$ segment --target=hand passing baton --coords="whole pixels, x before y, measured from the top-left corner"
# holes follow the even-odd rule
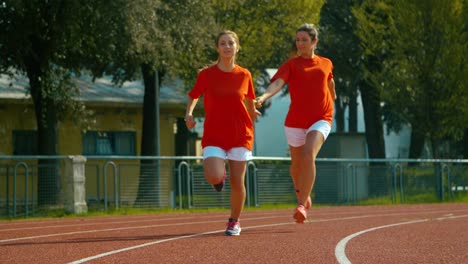
[[[261,100],[255,99],[253,101],[255,105],[256,108],[261,108],[262,106],[262,102],[259,101]]]

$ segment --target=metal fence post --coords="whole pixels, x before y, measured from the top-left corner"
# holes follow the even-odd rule
[[[447,164],[443,164],[441,167],[441,173],[440,171],[441,179],[441,199],[443,202],[445,198],[444,187],[444,171],[446,172],[447,178],[447,188],[448,198],[451,199],[453,194],[451,188],[450,170]]]
[[[246,190],[247,195],[246,200],[247,198],[247,204],[250,208],[251,202],[250,204],[251,196],[251,195],[256,196],[255,194],[256,190],[255,189],[251,190],[250,185],[250,181],[252,180],[252,176],[250,175],[250,171],[249,167],[252,167],[253,169],[253,173],[255,176],[256,172],[256,166],[254,162],[253,161],[249,161],[247,164],[246,177],[246,184],[247,192]]]
[[[393,187],[393,194],[394,192],[393,202],[396,203],[397,201],[397,188],[398,190],[397,184],[397,169],[399,173],[400,185],[400,202],[403,203],[404,203],[404,194],[402,172],[402,168],[400,164],[399,163],[395,163],[397,164],[394,164],[393,177],[394,182]]]
[[[28,165],[24,162],[19,162],[15,164],[14,170],[13,189],[13,216],[16,217],[17,197],[17,168],[22,165],[25,169],[25,215],[27,216],[29,215],[28,206],[29,201],[28,200],[28,178],[29,172]]]
[[[188,163],[184,161],[183,161],[179,163],[178,168],[178,182],[179,200],[179,208],[182,209],[183,200],[182,187],[182,176],[181,178],[182,171],[182,167],[184,167],[186,168],[187,182],[189,175],[190,167]]]
[[[114,169],[114,198],[115,208],[118,209],[118,202],[117,183],[117,173],[116,164],[112,161],[107,161],[104,166],[103,168],[104,174],[104,196],[105,210],[107,210],[108,197],[107,188],[107,167],[108,165],[112,165]]]

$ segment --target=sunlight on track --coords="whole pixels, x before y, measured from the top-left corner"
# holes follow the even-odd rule
[[[162,240],[159,240],[143,244],[133,246],[103,253],[78,260],[68,263],[71,264],[75,264],[82,263],[115,254],[144,247],[162,243],[177,240],[196,237],[210,234],[221,233],[225,230],[215,230],[217,231],[212,231],[194,234],[174,237]],[[312,220],[305,223],[327,222],[334,221],[338,221],[359,219],[366,218],[374,217],[377,215],[364,215],[360,216],[341,217],[337,218],[325,219]],[[259,228],[271,227],[289,225],[296,225],[295,222],[288,221],[288,222],[260,225],[244,227],[242,228],[243,230]],[[249,218],[249,220],[253,220],[255,218]],[[383,216],[382,214],[378,216]]]
[[[424,219],[412,221],[386,225],[376,227],[364,230],[350,235],[341,240],[337,245],[335,249],[335,254],[337,261],[341,264],[351,264],[351,262],[347,257],[345,252],[347,243],[352,239],[356,237],[365,233],[385,228],[403,225],[409,224],[413,224],[417,223],[426,222],[433,220],[439,220],[439,221],[443,220],[459,218],[468,217],[468,215],[462,215],[460,216],[455,216],[443,217],[432,219]]]
[[[27,240],[43,242],[48,240],[48,238],[55,237],[58,244],[62,243],[60,237],[72,236],[85,234],[105,233],[97,236],[109,236],[106,233],[117,231],[132,232],[131,230],[136,230],[147,229],[152,230],[161,227],[175,227],[188,224],[184,221],[180,222],[172,220],[193,220],[194,217],[198,219],[196,222],[190,221],[191,224],[197,224],[206,227],[205,232],[201,230],[196,233],[178,235],[174,234],[167,236],[163,239],[153,240],[149,240],[142,244],[126,245],[129,247],[124,247],[117,245],[110,251],[86,253],[75,256],[78,260],[69,259],[70,263],[84,263],[90,261],[95,261],[116,254],[127,252],[138,249],[162,244],[167,242],[176,241],[213,234],[222,234],[225,230],[209,230],[208,228],[214,223],[219,223],[221,218],[225,219],[223,214],[216,215],[214,219],[212,214],[199,216],[192,215],[181,217],[167,217],[151,219],[134,218],[123,221],[119,218],[108,218],[109,222],[99,222],[92,225],[88,222],[74,223],[72,222],[54,226],[50,224],[41,226],[51,227],[48,231],[32,233],[22,232],[23,235],[28,234],[28,236],[21,237],[12,232],[23,230],[26,231],[38,229],[37,224],[25,226],[3,226],[5,232],[0,232],[3,238],[0,237],[0,246],[4,243],[8,243]],[[365,212],[352,210],[346,211],[341,210],[335,211],[317,212],[314,218],[305,223],[310,224],[323,222],[344,221],[351,221],[361,219],[368,219],[393,216],[407,216],[415,214],[424,214],[424,216],[419,216],[416,221],[397,223],[376,227],[358,232],[347,237],[338,244],[335,249],[335,256],[339,263],[352,263],[347,258],[345,252],[347,243],[352,239],[364,233],[393,226],[417,223],[421,222],[442,220],[463,217],[467,217],[468,210],[464,209],[456,210],[452,209],[440,210],[428,209],[414,211],[414,209],[404,211],[398,210],[393,212],[388,210],[376,210],[372,208],[374,210]],[[254,214],[243,218],[244,221],[252,221],[250,226],[243,226],[243,230],[292,225],[297,225],[292,220],[289,214],[283,211],[277,212],[262,212],[262,215]],[[277,219],[267,224],[255,223],[256,220],[269,220]],[[107,224],[114,224],[117,226],[99,226]],[[63,229],[71,226],[75,227],[73,229],[63,230]],[[333,254],[333,245],[330,245],[331,252],[328,253]],[[463,215],[465,216],[453,216],[455,214]],[[172,221],[170,222],[159,222],[161,221]],[[127,226],[127,224],[132,224],[132,226]]]
[[[97,255],[86,258],[85,258],[68,263],[71,264],[77,264],[100,258],[119,253],[140,248],[157,244],[170,241],[182,239],[186,238],[190,238],[205,235],[219,233],[224,232],[224,230],[215,230],[217,231],[213,231],[195,234],[189,235],[180,236],[162,240],[159,240],[147,243],[134,246],[120,249],[118,250],[110,251]]]
[[[71,264],[77,264],[86,262],[92,260],[123,252],[140,248],[153,245],[162,243],[181,239],[190,238],[206,235],[218,233],[222,233],[226,230],[222,229],[224,230],[219,230],[200,233],[189,235],[179,236],[167,239],[159,240],[147,243],[121,249],[107,252],[101,254],[78,260],[68,263]],[[267,227],[287,225],[296,224],[291,222],[281,223],[264,225],[252,226],[243,228],[243,230],[247,229]]]
[[[31,239],[44,238],[60,236],[73,235],[89,233],[108,232],[123,230],[136,229],[155,228],[160,227],[175,226],[186,225],[186,223],[172,223],[168,224],[161,224],[141,226],[135,226],[116,228],[99,229],[93,230],[83,230],[71,232],[58,233],[41,235],[26,237],[20,237],[5,239],[0,240],[0,243],[10,242],[22,240],[27,240]],[[210,221],[205,221],[191,222],[191,224],[197,224],[218,223],[220,220],[212,220]],[[278,216],[270,216],[266,217],[262,217],[250,218],[252,220],[259,220],[272,218],[276,218]]]

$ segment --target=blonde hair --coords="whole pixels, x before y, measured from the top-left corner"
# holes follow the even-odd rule
[[[225,35],[231,35],[234,39],[236,43],[237,47],[237,51],[239,51],[241,47],[240,44],[239,38],[237,34],[233,31],[229,30],[222,30],[217,36],[215,44],[217,48],[218,47],[220,38]],[[220,59],[219,56],[215,62],[215,64],[219,62]],[[235,55],[234,57],[234,63],[235,61]]]

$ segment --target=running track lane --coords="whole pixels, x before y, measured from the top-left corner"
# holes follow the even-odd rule
[[[304,225],[294,224],[291,210],[245,211],[241,220],[243,231],[240,237],[227,237],[223,235],[227,213],[194,213],[157,215],[98,217],[0,222],[0,263],[208,263],[428,263],[468,263],[468,204],[439,204],[435,205],[375,206],[361,206],[312,208],[308,222]]]

